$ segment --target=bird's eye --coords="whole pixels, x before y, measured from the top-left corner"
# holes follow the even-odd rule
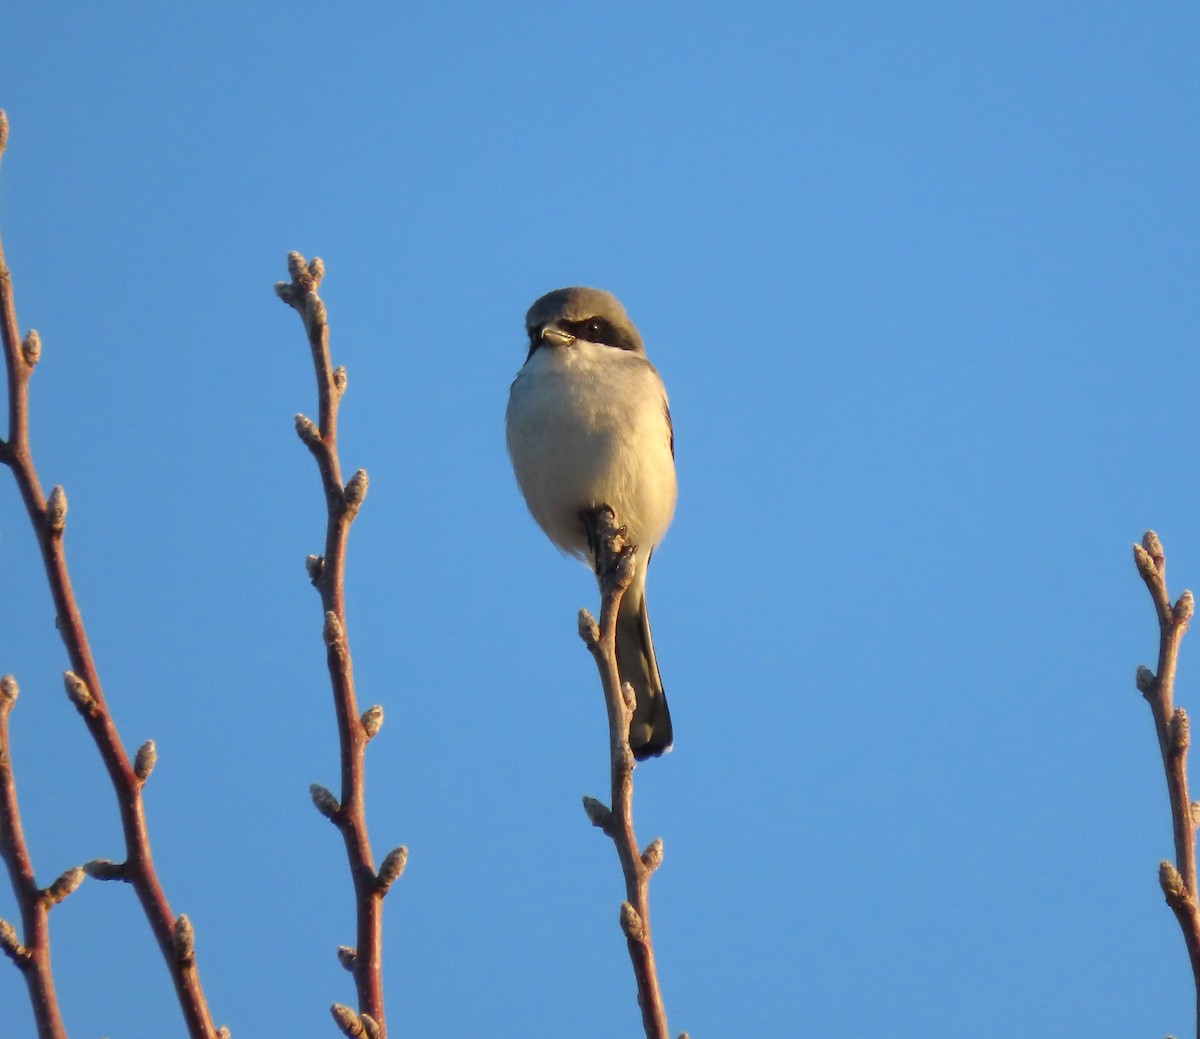
[[[585,331],[590,340],[594,342],[602,342],[604,333],[607,327],[607,322],[600,318],[591,318],[586,322]]]

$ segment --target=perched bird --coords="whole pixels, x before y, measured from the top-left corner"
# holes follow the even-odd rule
[[[601,505],[610,506],[640,554],[635,576],[624,597],[617,621],[616,645],[619,675],[635,689],[636,705],[628,737],[638,760],[660,755],[672,747],[672,726],[655,654],[645,599],[646,572],[653,550],[662,541],[673,516],[677,496],[672,425],[665,388],[656,368],[647,360],[641,336],[614,295],[593,288],[575,287],[556,290],[539,298],[525,315],[530,351],[511,388],[506,417],[507,444],[517,480],[532,515],[551,541],[564,551],[587,561],[590,551],[581,513]]]

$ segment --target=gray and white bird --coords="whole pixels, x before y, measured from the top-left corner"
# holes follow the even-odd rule
[[[582,560],[590,560],[590,551],[581,513],[602,504],[610,506],[640,554],[635,576],[623,599],[617,623],[616,646],[620,676],[635,689],[636,706],[628,738],[638,760],[660,755],[672,747],[672,727],[654,649],[645,599],[646,572],[654,549],[663,539],[673,517],[677,494],[672,423],[665,389],[659,374],[646,357],[641,336],[614,295],[593,288],[575,287],[555,290],[539,298],[525,315],[530,351],[511,388],[506,417],[507,446],[520,489],[535,520],[555,545]]]

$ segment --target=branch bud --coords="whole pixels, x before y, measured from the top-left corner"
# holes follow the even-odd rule
[[[620,923],[622,930],[628,939],[641,942],[645,940],[644,924],[641,917],[634,906],[629,901],[622,902],[620,913]]]
[[[1183,708],[1176,708],[1173,714],[1170,727],[1171,753],[1177,756],[1183,754],[1190,744],[1190,724],[1188,716]]]
[[[368,489],[369,479],[365,470],[360,468],[352,476],[344,488],[344,500],[347,512],[351,515],[355,514],[365,499]]]
[[[316,586],[320,583],[324,568],[324,558],[319,555],[310,554],[306,558],[306,570],[311,583]]]
[[[345,366],[337,366],[332,373],[332,378],[335,391],[339,397],[345,392],[348,382],[347,372]]]
[[[99,881],[126,880],[128,879],[125,863],[117,863],[109,859],[98,858],[86,862],[82,867],[88,876]]]
[[[231,1039],[231,1033],[229,1027],[223,1025],[216,1029],[216,1039]]]
[[[73,672],[68,670],[64,672],[64,685],[68,696],[81,714],[92,716],[98,713],[98,706],[85,681]]]
[[[314,257],[307,265],[307,270],[313,281],[315,287],[322,281],[325,274],[325,267],[322,259],[318,257]]]
[[[380,1033],[380,1029],[378,1024],[373,1017],[363,1012],[360,1016],[360,1022],[363,1028],[366,1039],[379,1039]]]
[[[374,705],[362,714],[360,720],[368,739],[373,739],[381,730],[384,720],[384,708],[380,705]]]
[[[6,147],[9,134],[9,123],[5,111],[0,108],[0,155],[2,155]]]
[[[321,814],[333,820],[340,810],[340,805],[330,790],[319,784],[310,784],[310,795],[314,805]]]
[[[287,258],[288,271],[293,281],[306,287],[311,283],[311,279],[304,256],[299,251],[289,251]]]
[[[1164,568],[1165,554],[1161,541],[1155,531],[1149,530],[1144,535],[1142,541],[1142,547],[1152,559],[1157,572],[1161,573]]]
[[[399,846],[388,853],[382,863],[376,881],[376,889],[382,894],[386,894],[392,885],[403,873],[406,866],[408,855],[408,849],[404,846]]]
[[[0,714],[6,713],[15,703],[19,694],[19,686],[13,674],[5,674],[0,680]]]
[[[627,682],[623,682],[621,688],[623,701],[628,710],[631,712],[636,708],[636,693],[631,683]]]
[[[35,329],[31,329],[22,340],[21,347],[21,353],[27,367],[32,369],[39,361],[42,350],[40,335]]]
[[[295,427],[297,434],[304,444],[311,449],[317,449],[321,443],[320,431],[312,420],[303,414],[299,412],[295,417]]]
[[[56,485],[52,490],[48,500],[45,515],[46,528],[52,535],[61,535],[65,528],[68,509],[68,504],[65,492],[61,485]]]
[[[357,955],[356,949],[343,945],[338,948],[337,953],[338,959],[343,968],[349,971],[353,971]]]
[[[599,800],[585,795],[583,799],[583,807],[591,824],[607,833],[611,824],[612,816],[611,810]]]
[[[652,873],[658,869],[661,865],[663,858],[664,848],[662,838],[655,838],[642,854],[641,859],[643,864],[648,872]]]
[[[360,1017],[354,1010],[347,1006],[335,1003],[331,1007],[331,1013],[340,1030],[350,1039],[365,1039],[367,1034]]]
[[[1190,821],[1193,829],[1200,828],[1200,802],[1194,801],[1190,805]]]
[[[76,867],[66,871],[57,878],[50,887],[41,892],[42,897],[48,906],[53,906],[59,904],[82,884],[87,874],[83,867]]]
[[[1159,875],[1160,885],[1168,904],[1174,906],[1181,902],[1186,896],[1186,892],[1181,875],[1174,865],[1165,860],[1160,863]]]
[[[589,649],[597,645],[600,639],[600,632],[599,625],[587,609],[580,609],[578,616],[578,633]]]
[[[173,948],[177,962],[184,964],[193,963],[195,954],[194,948],[195,934],[189,919],[186,915],[181,914],[176,918],[173,931]]]
[[[144,783],[154,768],[157,760],[157,753],[155,741],[148,740],[139,747],[135,757],[134,770],[136,777]]]
[[[1136,675],[1136,686],[1140,692],[1146,695],[1152,694],[1156,690],[1157,680],[1155,674],[1147,667],[1143,665],[1138,667]]]
[[[29,953],[21,943],[13,926],[6,920],[0,918],[0,949],[19,966],[29,959]]]
[[[336,613],[328,610],[324,615],[323,638],[328,648],[333,648],[344,642],[344,629]]]
[[[1157,577],[1157,569],[1151,556],[1141,545],[1134,543],[1133,548],[1135,566],[1143,580],[1149,581]]]
[[[1194,614],[1195,605],[1193,593],[1189,590],[1185,590],[1174,605],[1173,611],[1174,619],[1177,625],[1186,626],[1190,621]]]

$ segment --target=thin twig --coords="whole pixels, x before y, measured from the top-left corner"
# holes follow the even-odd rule
[[[303,415],[296,415],[296,431],[317,462],[326,500],[328,517],[324,555],[308,557],[309,576],[321,597],[328,668],[333,691],[341,748],[341,797],[336,799],[326,788],[314,784],[311,791],[316,808],[333,821],[343,836],[355,893],[357,912],[357,946],[339,949],[339,960],[354,975],[360,1011],[335,1003],[331,1009],[336,1023],[346,1035],[386,1039],[382,970],[382,905],[384,896],[403,870],[408,854],[403,846],[389,853],[376,873],[366,821],[364,760],[366,745],[382,725],[383,711],[378,705],[359,715],[346,624],[344,586],[346,548],[350,527],[367,493],[367,473],[360,468],[343,487],[337,440],[338,409],[346,384],[345,368],[332,368],[326,307],[317,293],[325,270],[320,258],[309,263],[294,251],[287,257],[291,281],[276,283],[276,293],[301,315],[310,346],[318,390],[318,425]]]
[[[1166,587],[1164,550],[1156,533],[1149,530],[1141,543],[1133,546],[1135,564],[1152,597],[1161,630],[1157,674],[1142,666],[1137,671],[1136,684],[1151,707],[1168,786],[1174,836],[1176,864],[1164,860],[1160,865],[1160,882],[1167,904],[1172,908],[1181,928],[1190,959],[1196,991],[1197,1035],[1200,1039],[1200,905],[1197,888],[1196,828],[1200,818],[1200,805],[1189,799],[1187,775],[1187,755],[1190,742],[1189,721],[1185,710],[1174,706],[1174,685],[1180,644],[1195,610],[1192,592],[1185,590],[1173,605]]]
[[[0,948],[20,969],[25,978],[39,1039],[67,1039],[57,999],[51,965],[48,917],[50,908],[59,901],[47,897],[47,891],[77,887],[83,876],[82,869],[67,872],[45,892],[38,887],[29,851],[24,837],[12,765],[9,716],[18,696],[18,685],[10,674],[0,679],[0,848],[20,910],[23,936],[19,939],[9,922],[0,919]]]
[[[170,972],[191,1039],[213,1039],[216,1034],[200,981],[193,948],[181,949],[175,937],[184,918],[174,916],[153,865],[142,794],[144,778],[136,774],[109,711],[71,582],[64,549],[67,503],[62,487],[55,487],[47,501],[29,448],[29,382],[41,353],[40,339],[33,330],[23,340],[19,337],[11,278],[0,242],[0,324],[8,382],[9,437],[0,443],[0,458],[12,472],[37,537],[56,612],[56,622],[72,667],[64,674],[67,693],[83,718],[108,772],[116,797],[125,841],[126,861],[119,866],[109,863],[92,876],[119,877],[133,885]],[[7,137],[6,119],[0,137]]]
[[[599,625],[586,609],[579,612],[579,630],[598,668],[607,707],[611,769],[611,809],[592,797],[584,797],[584,808],[591,822],[612,839],[620,861],[627,894],[620,911],[620,924],[626,937],[636,982],[645,1033],[648,1039],[668,1039],[667,1017],[658,980],[650,923],[648,881],[663,859],[662,839],[656,839],[642,852],[639,848],[633,822],[633,770],[636,763],[627,737],[634,706],[633,686],[620,680],[615,649],[616,627],[621,600],[635,573],[637,547],[628,543],[613,511],[604,505],[581,516],[587,528],[601,589],[601,615]]]

